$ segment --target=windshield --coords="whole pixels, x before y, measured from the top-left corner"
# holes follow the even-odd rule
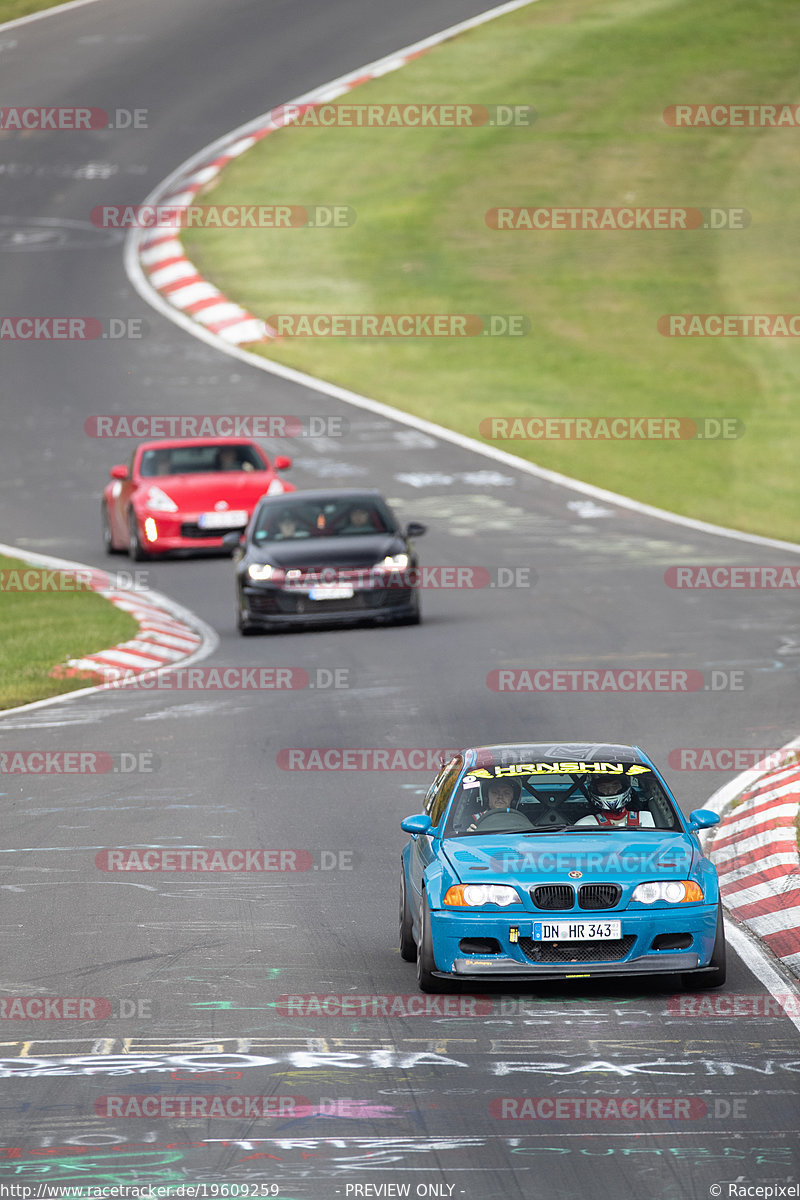
[[[196,446],[150,449],[143,452],[139,468],[141,476],[146,478],[165,475],[189,474],[234,471],[266,471],[266,465],[259,455],[255,447],[247,445],[220,444]]]
[[[494,833],[551,832],[574,829],[579,832],[649,829],[678,830],[682,828],[670,798],[650,768],[634,762],[570,762],[544,761],[485,766],[471,770],[463,778],[454,796],[444,833],[445,837],[472,836]]]
[[[374,497],[348,497],[344,498],[301,502],[297,500],[264,504],[258,512],[252,536],[257,545],[272,541],[295,541],[318,537],[356,537],[394,532],[395,527],[387,508]]]

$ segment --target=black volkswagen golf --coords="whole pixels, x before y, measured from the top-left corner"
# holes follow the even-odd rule
[[[244,535],[228,534],[224,543],[235,552],[237,590],[237,627],[242,634],[283,626],[361,622],[419,624],[418,563],[411,539],[424,535],[427,526],[412,521],[402,530],[388,504],[377,490],[306,491],[261,498]]]

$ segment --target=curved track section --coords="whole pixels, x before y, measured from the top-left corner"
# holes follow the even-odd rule
[[[717,1181],[784,1182],[793,1176],[798,1031],[765,990],[793,986],[732,953],[726,994],[753,998],[731,1010],[699,1009],[659,985],[567,986],[420,1009],[411,970],[396,950],[398,819],[419,808],[431,769],[359,769],[378,760],[356,754],[352,770],[304,770],[314,749],[427,749],[514,738],[638,740],[654,754],[687,809],[702,804],[726,774],[680,768],[682,747],[781,746],[793,735],[800,632],[790,592],[680,592],[665,586],[664,572],[675,563],[795,564],[793,551],[665,522],[614,500],[580,496],[509,461],[491,462],[442,435],[221,353],[145,307],[123,271],[121,244],[91,226],[95,205],[137,203],[184,158],[278,103],[479,12],[468,0],[288,3],[277,0],[105,0],[18,27],[3,60],[0,102],[149,110],[148,127],[30,136],[2,141],[3,309],[9,313],[144,320],[146,336],[5,345],[0,490],[6,542],[102,567],[98,499],[110,465],[129,456],[132,442],[91,439],[83,429],[91,415],[289,412],[342,418],[348,435],[285,444],[297,485],[379,484],[406,518],[430,523],[420,548],[428,565],[482,565],[497,587],[428,590],[421,628],[336,631],[242,640],[235,635],[230,562],[210,559],[148,563],[148,585],[186,605],[218,632],[220,647],[203,665],[236,671],[237,685],[102,692],[68,705],[9,715],[0,725],[0,750],[98,748],[127,768],[98,775],[4,775],[3,928],[6,970],[4,1015],[5,1135],[0,1182],[244,1183],[297,1199],[400,1194],[494,1199],[542,1194],[705,1197]],[[493,691],[491,672],[533,667],[570,672],[615,669],[703,673],[696,691]],[[524,1097],[567,1101],[557,1116],[507,1105]],[[276,687],[279,668],[306,686]],[[591,1120],[573,1100],[598,1101]],[[608,1103],[633,1100],[623,1120]]]

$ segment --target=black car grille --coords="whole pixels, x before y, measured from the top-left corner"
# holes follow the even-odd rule
[[[259,593],[253,592],[248,593],[247,604],[250,611],[254,614],[261,614],[266,615],[276,613],[280,611],[274,594],[270,592]]]
[[[573,909],[575,902],[575,894],[572,885],[566,884],[535,885],[530,892],[534,906],[539,909],[551,911]],[[622,894],[622,888],[617,884],[583,884],[578,891],[578,905],[583,910],[598,910],[612,908],[618,904]]]
[[[572,886],[560,884],[540,885],[531,888],[531,897],[535,907],[545,910],[558,910],[571,909],[574,905],[574,892]]]
[[[277,591],[276,596],[278,611],[285,613],[313,616],[323,616],[327,613],[348,612],[358,612],[373,606],[365,602],[364,594],[357,594],[350,598],[342,598],[319,601],[311,600],[308,596],[293,592]]]
[[[202,539],[204,540],[221,538],[227,533],[236,531],[242,533],[242,525],[240,524],[210,529],[200,528],[197,523],[189,522],[184,522],[181,526],[180,537],[187,539]]]
[[[585,910],[596,910],[612,908],[616,906],[622,894],[622,887],[617,884],[584,884],[579,888],[578,897],[579,907]]]
[[[529,961],[536,963],[569,963],[614,962],[624,958],[635,942],[635,935],[629,934],[619,939],[588,942],[537,942],[530,938],[520,938],[518,944]]]

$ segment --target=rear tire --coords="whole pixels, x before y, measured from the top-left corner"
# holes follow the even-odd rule
[[[107,503],[103,502],[101,509],[102,543],[105,553],[110,555],[121,553],[113,543],[110,516]]]
[[[409,962],[414,962],[417,958],[417,947],[413,937],[412,916],[408,903],[404,869],[401,863],[400,908],[400,924],[399,931],[400,953],[403,960]]]

